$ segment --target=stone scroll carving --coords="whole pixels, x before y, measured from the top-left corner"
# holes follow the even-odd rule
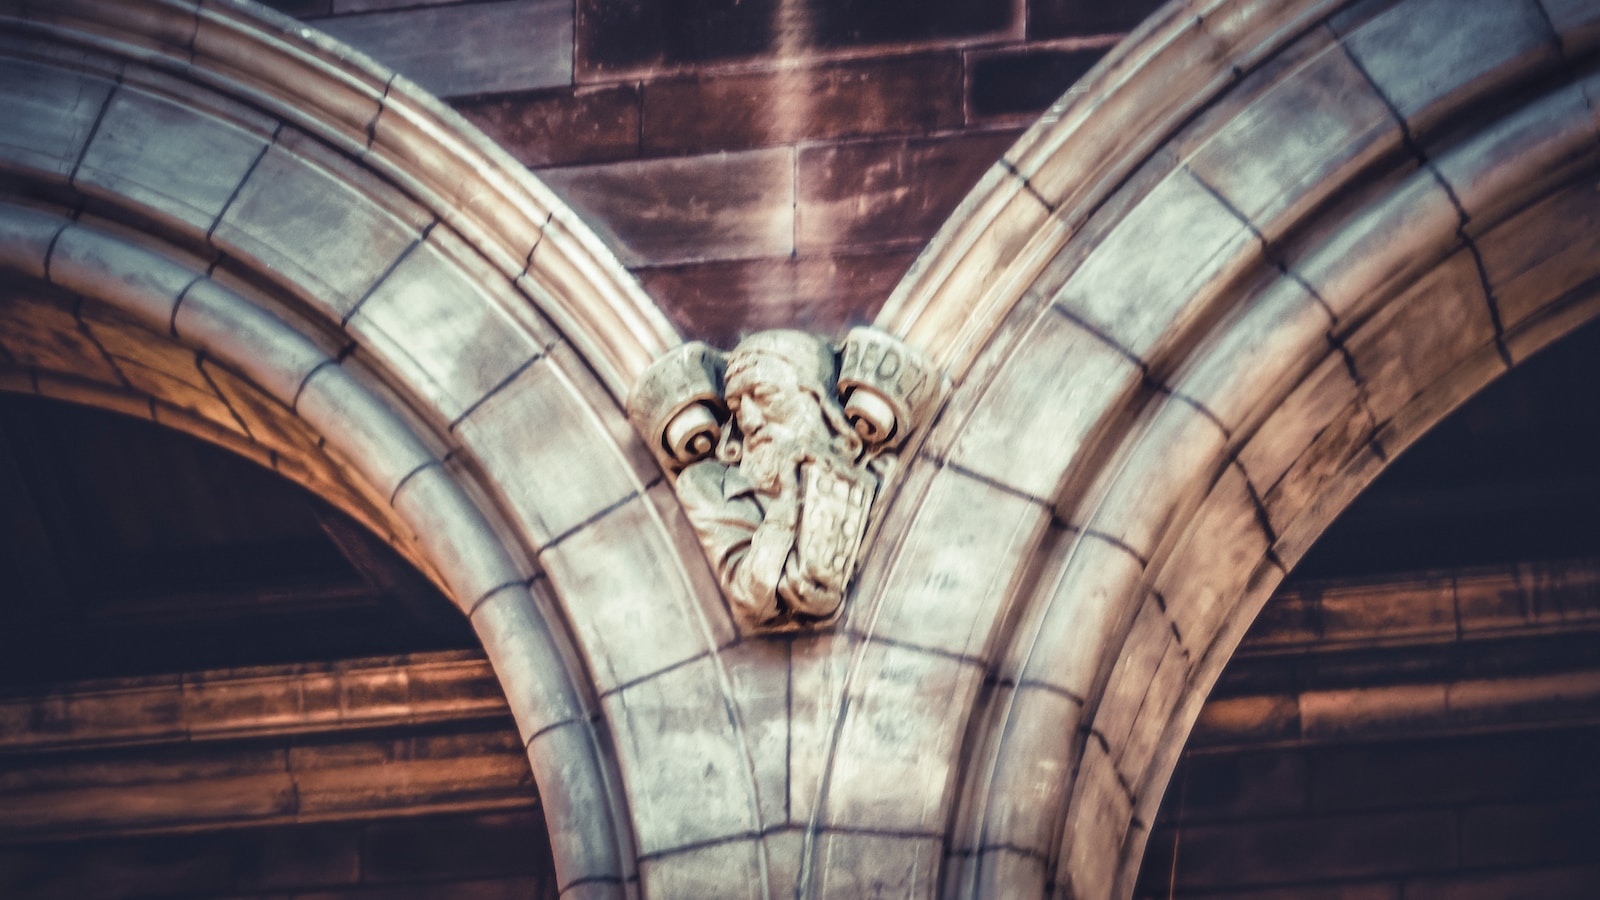
[[[922,356],[881,331],[857,327],[838,348],[824,339],[801,331],[775,330],[752,334],[727,353],[700,342],[686,343],[653,363],[629,397],[629,416],[667,473],[731,604],[751,627],[781,631],[824,623],[836,618],[856,567],[873,506],[907,441],[925,424],[947,387],[943,378]]]

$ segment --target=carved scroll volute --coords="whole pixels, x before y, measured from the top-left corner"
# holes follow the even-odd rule
[[[690,464],[711,457],[715,452],[728,416],[722,396],[723,353],[701,342],[689,342],[671,351],[653,364],[635,387],[629,399],[628,414],[636,430],[646,441],[664,471],[674,477]]]
[[[898,449],[914,429],[924,423],[942,393],[942,378],[920,355],[885,333],[869,328],[856,328],[851,331],[844,342],[838,385],[846,415],[869,448],[885,451]]]

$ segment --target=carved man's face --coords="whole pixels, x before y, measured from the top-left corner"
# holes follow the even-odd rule
[[[741,471],[759,491],[772,495],[780,493],[782,473],[796,467],[804,454],[820,442],[825,444],[830,435],[815,396],[802,388],[797,370],[785,361],[771,357],[761,357],[749,368],[747,376],[728,385],[727,400],[743,438]]]

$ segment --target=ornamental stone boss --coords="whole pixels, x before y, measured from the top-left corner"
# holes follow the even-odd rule
[[[838,350],[825,339],[799,331],[775,330],[750,335],[727,354],[700,342],[686,343],[654,363],[634,387],[628,414],[668,475],[730,602],[749,625],[771,629],[793,628],[830,621],[838,612],[857,563],[873,502],[892,471],[898,451],[932,411],[944,389],[943,379],[921,356],[881,331],[854,328]]]

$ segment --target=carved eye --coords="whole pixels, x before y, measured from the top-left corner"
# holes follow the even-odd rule
[[[702,403],[695,403],[686,407],[674,416],[664,429],[663,440],[666,449],[679,464],[686,465],[711,456],[715,451],[721,432],[721,426],[713,412]]]

